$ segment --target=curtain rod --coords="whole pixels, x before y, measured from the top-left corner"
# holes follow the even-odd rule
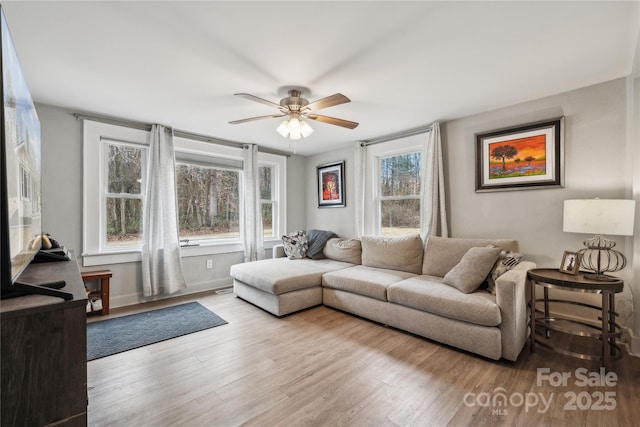
[[[369,140],[365,140],[360,143],[360,147],[364,147],[390,141],[401,138],[431,132],[433,124],[429,125],[411,129],[381,137]]]
[[[103,116],[92,115],[77,113],[72,113],[76,120],[85,119],[103,123],[117,125],[145,131],[150,131],[152,126],[151,124],[129,120]],[[178,137],[187,138],[199,141],[243,149],[247,147],[249,144],[212,137],[207,136],[191,132],[174,129],[174,136]],[[266,153],[281,155],[289,157],[289,153],[284,152],[277,150],[258,146],[259,151]]]

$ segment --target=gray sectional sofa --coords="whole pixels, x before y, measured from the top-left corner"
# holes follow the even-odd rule
[[[322,304],[493,359],[516,360],[527,339],[526,271],[536,266],[532,262],[521,261],[511,268],[496,269],[505,253],[518,252],[518,241],[502,239],[469,239],[430,237],[424,245],[419,236],[392,238],[364,236],[360,239],[330,239],[323,248],[324,260],[282,258],[282,248],[274,249],[274,258],[231,266],[235,295],[277,316],[281,316]],[[493,283],[494,293],[477,285],[503,272]]]

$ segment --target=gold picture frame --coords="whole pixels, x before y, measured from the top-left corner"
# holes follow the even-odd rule
[[[562,261],[559,270],[560,272],[573,275],[577,275],[579,272],[582,257],[581,253],[569,251],[564,251]]]

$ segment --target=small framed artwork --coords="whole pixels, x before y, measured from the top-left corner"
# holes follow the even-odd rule
[[[318,191],[318,207],[346,207],[344,177],[345,161],[335,163],[322,165],[317,167]]]
[[[563,149],[564,117],[561,117],[541,122],[531,123],[511,128],[492,131],[476,135],[476,192],[504,191],[559,187],[563,187]]]
[[[576,252],[564,251],[564,252],[560,268],[560,272],[566,273],[568,274],[577,275],[579,271],[582,255],[582,254]]]

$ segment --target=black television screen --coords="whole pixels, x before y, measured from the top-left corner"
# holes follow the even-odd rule
[[[64,282],[59,282],[37,285],[21,283],[18,280],[24,269],[29,265],[40,249],[41,244],[41,131],[39,119],[19,63],[3,10],[0,6],[1,68],[3,105],[0,120],[0,135],[1,139],[0,160],[0,203],[1,223],[0,250],[1,269],[0,273],[2,298],[28,293],[40,293],[69,299],[72,295],[48,288],[58,288],[64,286]]]

